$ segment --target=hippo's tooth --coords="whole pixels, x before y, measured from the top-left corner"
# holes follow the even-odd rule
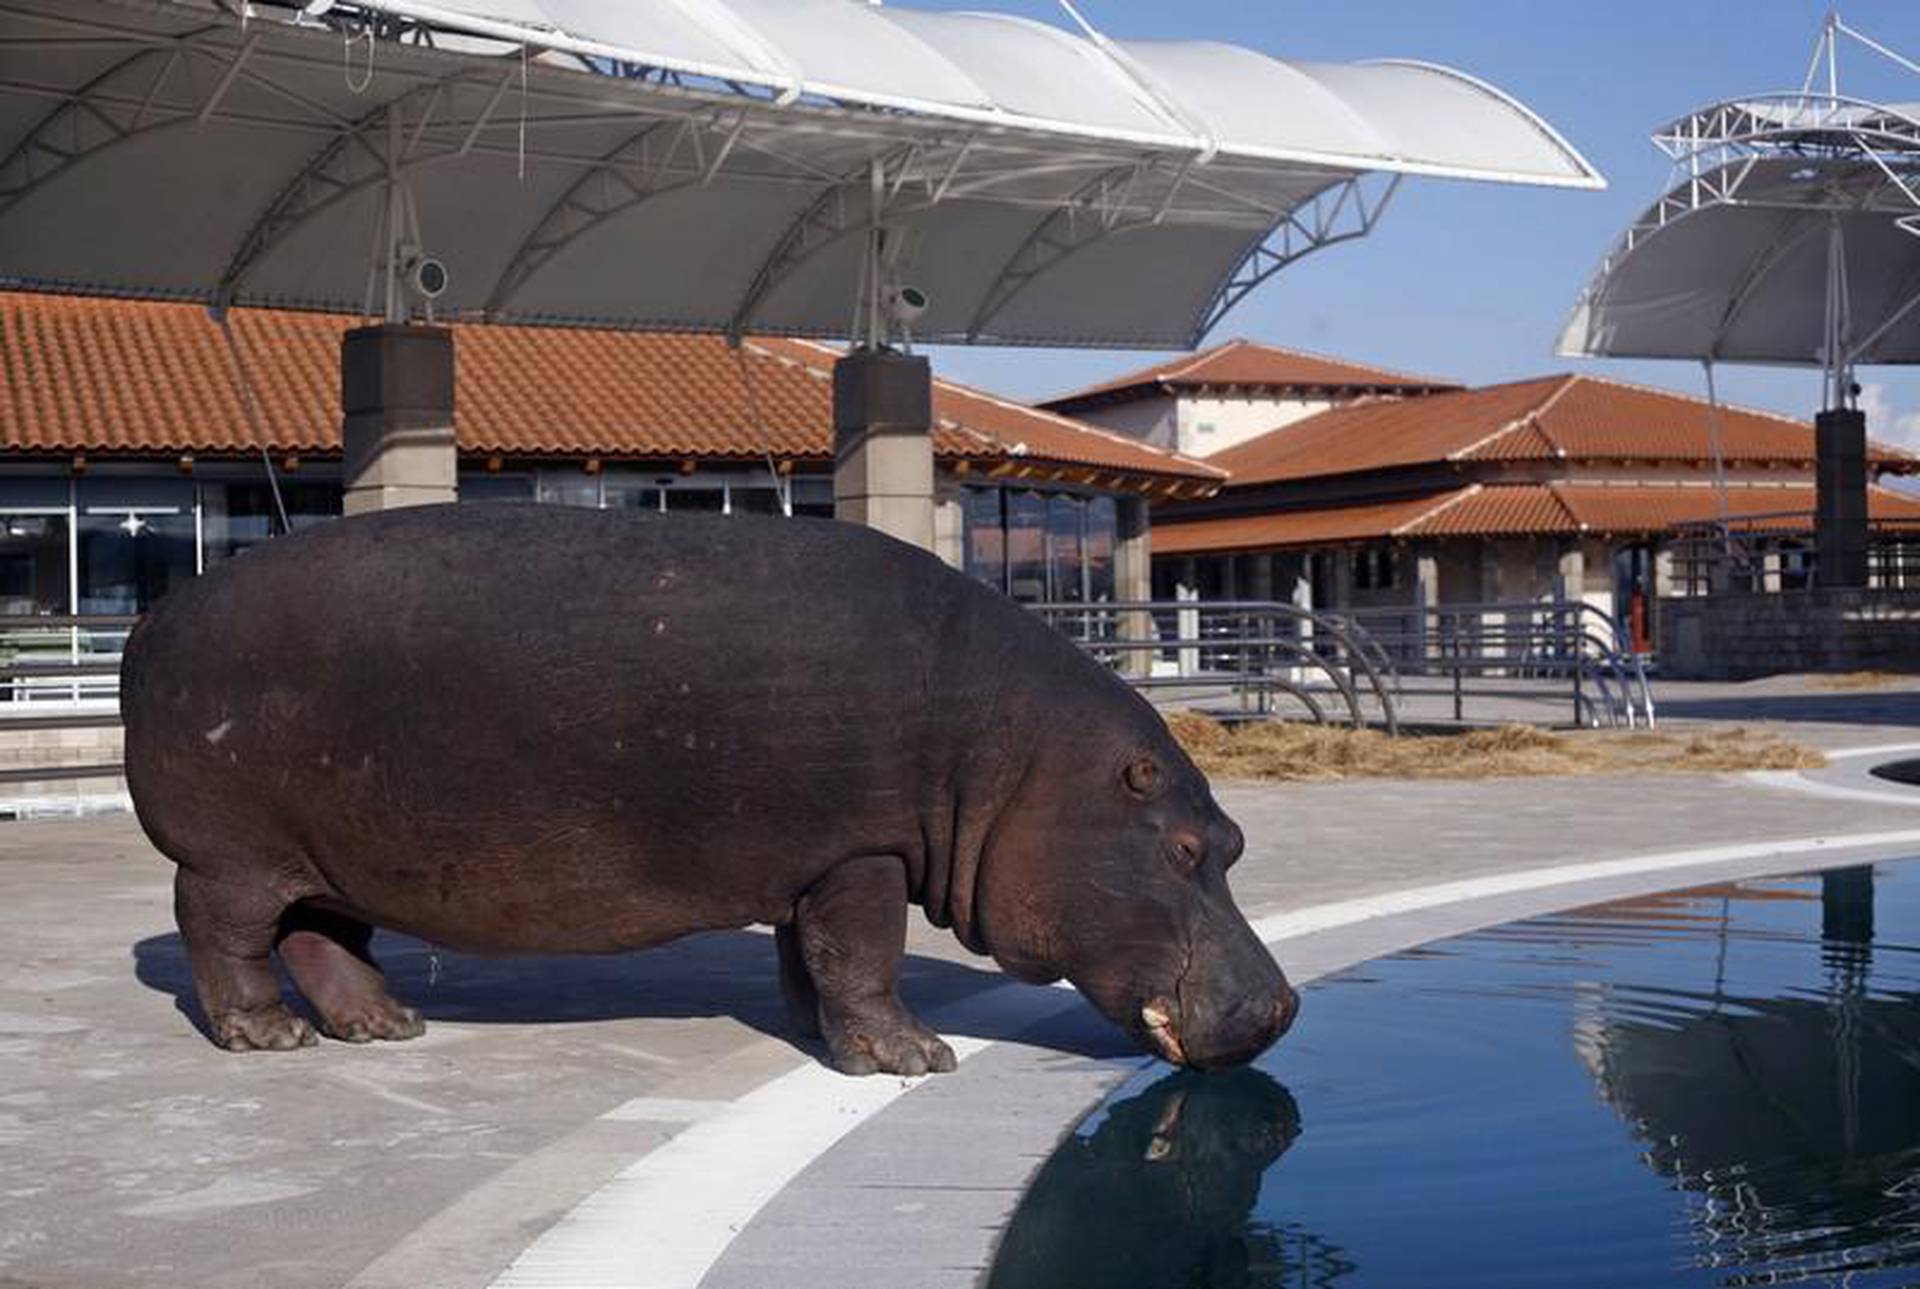
[[[1176,1065],[1186,1065],[1187,1061],[1183,1048],[1178,1037],[1167,1005],[1156,999],[1143,1005],[1140,1014],[1154,1045],[1165,1059]]]

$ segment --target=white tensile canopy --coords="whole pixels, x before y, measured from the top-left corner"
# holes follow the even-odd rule
[[[1852,364],[1920,361],[1920,181],[1920,107],[1870,107],[1818,95],[1718,104],[1662,131],[1663,140],[1712,132],[1739,142],[1734,154],[1683,178],[1629,230],[1582,297],[1560,340],[1568,354],[1824,365],[1828,355],[1829,270],[1844,284],[1847,357]]]
[[[1920,362],[1920,104],[1878,104],[1843,95],[1837,84],[1836,41],[1848,35],[1911,72],[1920,66],[1830,16],[1801,91],[1726,100],[1698,110],[1656,131],[1653,141],[1676,162],[1672,187],[1625,232],[1581,296],[1559,340],[1562,354],[1808,365],[1827,371],[1829,408],[1849,401],[1852,369],[1860,364]],[[1824,92],[1814,86],[1823,59],[1828,73]]]
[[[431,257],[449,269],[439,318],[814,335],[849,335],[874,228],[884,229],[883,272],[927,294],[913,336],[929,341],[1191,347],[1250,289],[1302,253],[1366,232],[1403,174],[1594,189],[1601,177],[1539,117],[1492,87],[1449,69],[1414,63],[1311,65],[1204,41],[1122,42],[1006,16],[930,12],[838,0],[312,0],[303,7],[224,0],[0,0],[0,285],[381,314],[385,264]]]

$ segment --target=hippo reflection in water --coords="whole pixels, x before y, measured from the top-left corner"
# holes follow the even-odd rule
[[[1287,1090],[1256,1068],[1209,1074],[1178,1072],[1109,1107],[1097,1124],[1068,1138],[1043,1165],[1002,1238],[987,1289],[1143,1289],[1148,1286],[1196,1286],[1212,1289],[1332,1283],[1354,1269],[1338,1250],[1296,1227],[1250,1221],[1266,1174],[1302,1131],[1298,1108]]]
[[[286,1007],[271,959],[276,952],[327,1034],[350,1041],[410,1038],[423,1030],[419,1014],[391,996],[367,949],[376,924],[476,953],[605,952],[648,947],[700,930],[774,925],[783,990],[801,1032],[824,1036],[837,1067],[851,1073],[951,1070],[954,1055],[897,996],[908,905],[1025,981],[1067,979],[1146,1048],[1181,1065],[1222,1066],[1248,1061],[1287,1029],[1297,999],[1231,899],[1225,877],[1243,838],[1149,704],[1034,615],[921,551],[868,530],[833,522],[495,505],[430,507],[339,520],[265,545],[172,592],[131,634],[122,670],[127,777],[142,826],[176,865],[176,913],[211,1038],[229,1049],[286,1049],[315,1041],[309,1022]]]

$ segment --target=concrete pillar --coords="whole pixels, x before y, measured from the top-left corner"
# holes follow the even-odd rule
[[[872,527],[927,550],[934,550],[934,468],[931,436],[932,390],[929,360],[882,349],[858,349],[835,363],[833,415],[835,434],[834,506],[836,519]]]
[[[1868,581],[1869,529],[1867,507],[1866,432],[1864,413],[1851,409],[1821,411],[1816,418],[1816,536],[1818,585],[1823,588],[1865,587]]]
[[[1440,619],[1434,611],[1439,606],[1440,596],[1439,556],[1436,548],[1426,547],[1414,551],[1413,604],[1418,614],[1416,621],[1424,653],[1430,658],[1436,656],[1444,641]]]
[[[1121,602],[1147,602],[1153,596],[1149,503],[1145,497],[1118,497],[1116,501],[1116,533],[1114,554],[1115,598]],[[1155,639],[1155,626],[1151,613],[1140,611],[1121,615],[1120,633],[1122,640],[1143,641]],[[1150,675],[1156,654],[1143,649],[1127,650],[1120,660],[1122,674],[1142,677]]]
[[[1560,551],[1558,558],[1554,580],[1554,599],[1577,601],[1583,597],[1585,585],[1585,553],[1579,542],[1575,541]]]
[[[343,336],[341,352],[341,400],[343,415],[343,511],[351,514],[423,504],[447,503],[456,500],[457,454],[454,425],[455,353],[452,331],[441,327],[387,323],[351,329]]]

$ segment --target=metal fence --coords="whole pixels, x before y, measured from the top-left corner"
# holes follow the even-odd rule
[[[1441,711],[1457,723],[1468,719],[1470,704],[1483,713],[1518,715],[1533,704],[1568,705],[1573,723],[1585,727],[1654,728],[1657,717],[1643,657],[1632,650],[1620,624],[1610,615],[1584,600],[1555,600],[1347,610],[1339,615],[1363,631],[1390,658],[1401,679],[1404,700],[1423,699],[1425,710]]]
[[[121,650],[137,617],[120,615],[53,616],[0,615],[0,738],[44,731],[113,728],[120,726],[118,691]],[[123,773],[118,761],[51,765],[0,765],[0,784],[110,777]]]
[[[1786,511],[1674,526],[1664,548],[1671,558],[1671,581],[1665,593],[1684,596],[1733,593],[1772,593],[1815,589],[1819,584],[1818,554],[1813,536],[1815,514],[1811,511]],[[1920,589],[1920,519],[1877,519],[1872,522],[1868,552],[1869,587],[1881,589]]]
[[[1042,603],[1027,606],[1138,688],[1176,698],[1225,698],[1233,715],[1266,716],[1291,712],[1322,724],[1337,719],[1361,728],[1374,721],[1398,731],[1397,678],[1387,654],[1357,625],[1276,601],[1181,601],[1104,603]]]
[[[1053,603],[1028,606],[1095,656],[1159,700],[1200,704],[1225,699],[1229,716],[1301,716],[1317,722],[1378,723],[1393,733],[1410,720],[1532,719],[1532,707],[1567,705],[1575,725],[1652,728],[1655,707],[1642,660],[1625,647],[1617,622],[1591,605],[1575,601],[1510,603],[1315,612],[1277,602],[1180,600],[1090,605]]]

